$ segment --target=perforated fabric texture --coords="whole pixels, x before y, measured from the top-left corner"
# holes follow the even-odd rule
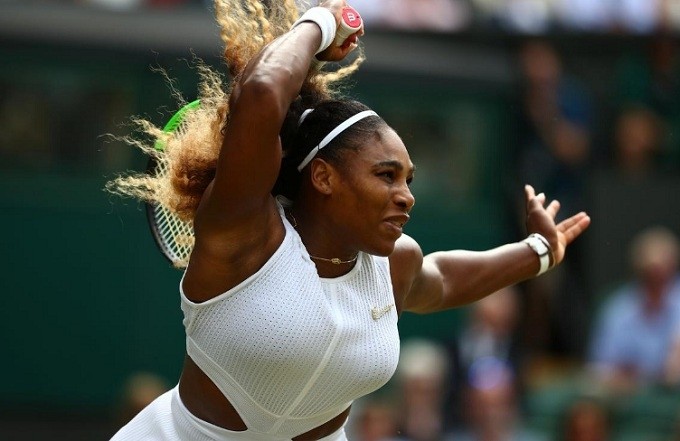
[[[356,399],[381,387],[394,374],[399,356],[397,321],[387,259],[361,253],[354,268],[346,275],[333,279],[321,279],[298,234],[280,211],[287,231],[283,242],[271,258],[259,271],[231,290],[207,302],[196,304],[181,295],[188,354],[228,398],[248,427],[249,431],[287,439],[306,432],[326,422],[342,412]]]

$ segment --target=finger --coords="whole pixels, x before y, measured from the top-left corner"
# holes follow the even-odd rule
[[[553,200],[546,208],[546,210],[553,219],[555,218],[561,206],[559,201],[557,200]]]
[[[541,205],[544,205],[546,200],[546,196],[545,193],[541,192],[536,197],[537,200],[539,201]]]
[[[581,212],[563,221],[557,225],[557,229],[564,234],[567,244],[571,243],[576,238],[584,231],[587,229],[590,224],[591,220],[589,216],[585,212]]]
[[[526,206],[527,214],[533,211],[541,210],[545,209],[543,207],[546,197],[544,193],[541,193],[532,197],[528,197],[533,193],[533,188],[529,189],[531,190],[527,190],[527,196],[528,198]]]
[[[351,48],[350,51],[357,47],[358,45],[358,36],[357,34],[353,34],[345,40],[345,42],[341,45],[341,49],[345,50],[346,49]]]
[[[527,184],[524,188],[525,191],[526,205],[525,209],[527,214],[531,211],[537,208],[538,203],[535,199],[536,195],[533,186]]]

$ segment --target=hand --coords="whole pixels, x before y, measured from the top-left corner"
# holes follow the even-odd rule
[[[534,188],[530,185],[525,185],[526,207],[526,225],[528,233],[538,233],[542,235],[547,239],[551,246],[553,254],[554,262],[551,262],[551,266],[556,266],[563,260],[566,251],[566,247],[584,231],[586,230],[590,223],[590,218],[585,212],[581,212],[564,220],[556,225],[555,218],[560,208],[560,201],[554,200],[545,208],[546,197],[544,193],[536,195]]]
[[[317,54],[316,58],[320,61],[339,61],[343,59],[351,52],[358,47],[358,38],[364,34],[363,24],[360,30],[348,36],[347,38],[341,46],[336,46],[333,44],[321,53]],[[342,8],[349,5],[345,0],[327,0],[318,5],[328,9],[332,12],[336,19],[337,27],[339,27],[342,19]]]

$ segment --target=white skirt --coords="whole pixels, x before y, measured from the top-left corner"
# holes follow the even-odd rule
[[[110,441],[290,441],[286,438],[279,438],[269,435],[254,433],[248,430],[244,431],[230,431],[199,419],[189,412],[180,399],[178,387],[177,386],[156,399],[116,433]],[[344,429],[342,426],[338,431],[318,441],[347,441]]]

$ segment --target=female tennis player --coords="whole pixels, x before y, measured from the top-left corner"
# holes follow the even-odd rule
[[[417,242],[402,233],[415,200],[409,188],[415,168],[400,137],[380,116],[355,100],[335,99],[330,86],[356,68],[361,59],[335,73],[319,70],[317,61],[340,61],[356,48],[362,29],[337,44],[335,34],[343,20],[344,0],[327,0],[298,17],[294,1],[268,2],[268,8],[253,0],[217,0],[216,12],[226,46],[225,59],[234,78],[232,87],[224,89],[215,75],[205,69],[200,108],[186,113],[182,127],[172,136],[145,125],[168,146],[159,159],[168,163],[168,177],[126,177],[112,184],[117,190],[169,206],[194,226],[195,243],[180,286],[187,354],[178,385],[151,404],[114,436],[113,440],[346,440],[344,427],[352,401],[381,387],[394,373],[399,354],[398,317],[403,311],[430,313],[467,304],[507,286],[540,274],[563,261],[566,247],[590,224],[585,212],[554,224],[560,204],[526,186],[528,239],[483,252],[443,251],[424,256]]]

